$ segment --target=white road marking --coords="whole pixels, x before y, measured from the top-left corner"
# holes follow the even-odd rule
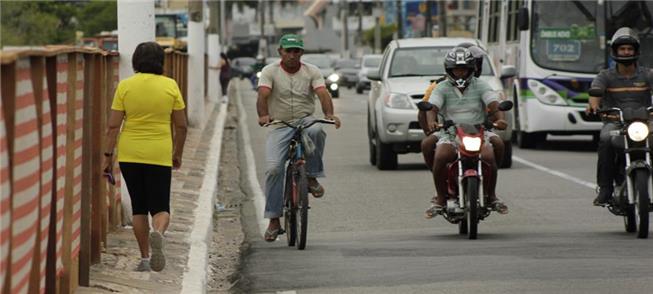
[[[541,165],[534,163],[522,158],[513,155],[513,160],[536,169],[567,180],[585,186],[594,190],[596,188],[596,184],[577,178],[565,173],[545,167]]]

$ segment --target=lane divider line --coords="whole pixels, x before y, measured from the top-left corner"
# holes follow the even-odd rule
[[[596,184],[577,178],[565,173],[545,167],[541,165],[532,162],[517,156],[512,155],[514,160],[528,166],[533,168],[555,176],[565,179],[578,184],[595,190]]]

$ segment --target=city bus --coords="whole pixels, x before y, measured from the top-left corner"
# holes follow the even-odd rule
[[[593,79],[599,71],[613,65],[609,55],[609,40],[618,28],[627,26],[637,31],[641,42],[639,64],[646,66],[653,66],[653,2],[643,1],[614,1],[592,0],[567,1],[525,0],[484,0],[479,2],[476,34],[487,46],[497,68],[510,64],[518,70],[515,79],[507,81],[506,88],[514,101],[513,140],[522,148],[531,148],[547,138],[547,134],[562,135],[587,134],[597,140],[601,124],[599,117],[587,115],[585,111],[589,96],[587,92]]]

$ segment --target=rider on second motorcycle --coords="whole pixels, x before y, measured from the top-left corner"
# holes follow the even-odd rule
[[[446,120],[451,120],[455,123],[481,124],[487,120],[486,106],[494,115],[490,117],[498,129],[505,129],[507,125],[502,111],[498,111],[498,104],[499,94],[491,89],[487,83],[474,76],[475,61],[470,51],[462,47],[456,47],[448,52],[445,58],[444,65],[447,77],[447,81],[441,83],[430,95],[429,102],[433,104],[434,111],[426,111],[428,132],[432,132],[438,129],[437,120],[437,113],[441,111]],[[441,212],[447,199],[448,190],[446,181],[447,175],[447,164],[452,163],[457,158],[455,138],[441,129],[437,134],[438,138],[433,169],[433,175],[436,188],[436,196],[431,200],[432,205],[425,212],[425,218],[432,218]],[[506,214],[508,210],[507,206],[498,199],[495,192],[497,178],[496,176],[488,180],[488,185],[485,190],[490,200],[490,207],[502,214]],[[498,135],[486,130],[484,142],[480,156],[489,163],[495,176],[497,171],[497,167],[492,146],[489,142],[490,138]]]
[[[651,87],[653,83],[653,70],[638,65],[637,61],[640,54],[640,43],[637,36],[633,30],[627,27],[622,27],[616,31],[611,40],[610,51],[611,57],[616,63],[615,67],[602,70],[592,82],[591,89],[598,90],[605,94],[601,97],[590,97],[587,111],[594,114],[600,109],[609,109],[613,107],[624,108],[634,108],[651,106]],[[597,206],[605,206],[613,193],[613,182],[616,178],[617,164],[617,155],[610,139],[610,131],[617,130],[618,126],[612,122],[604,120],[604,124],[601,130],[598,148],[597,177],[597,183],[599,187],[599,192],[593,203]]]

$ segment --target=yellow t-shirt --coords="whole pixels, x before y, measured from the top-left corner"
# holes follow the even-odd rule
[[[118,162],[142,163],[165,166],[172,166],[172,152],[173,146],[171,131],[171,116],[173,110],[180,110],[186,107],[176,81],[162,75],[143,73],[138,73],[133,76],[121,81],[117,87],[111,109],[125,112],[124,122],[118,143]]]

